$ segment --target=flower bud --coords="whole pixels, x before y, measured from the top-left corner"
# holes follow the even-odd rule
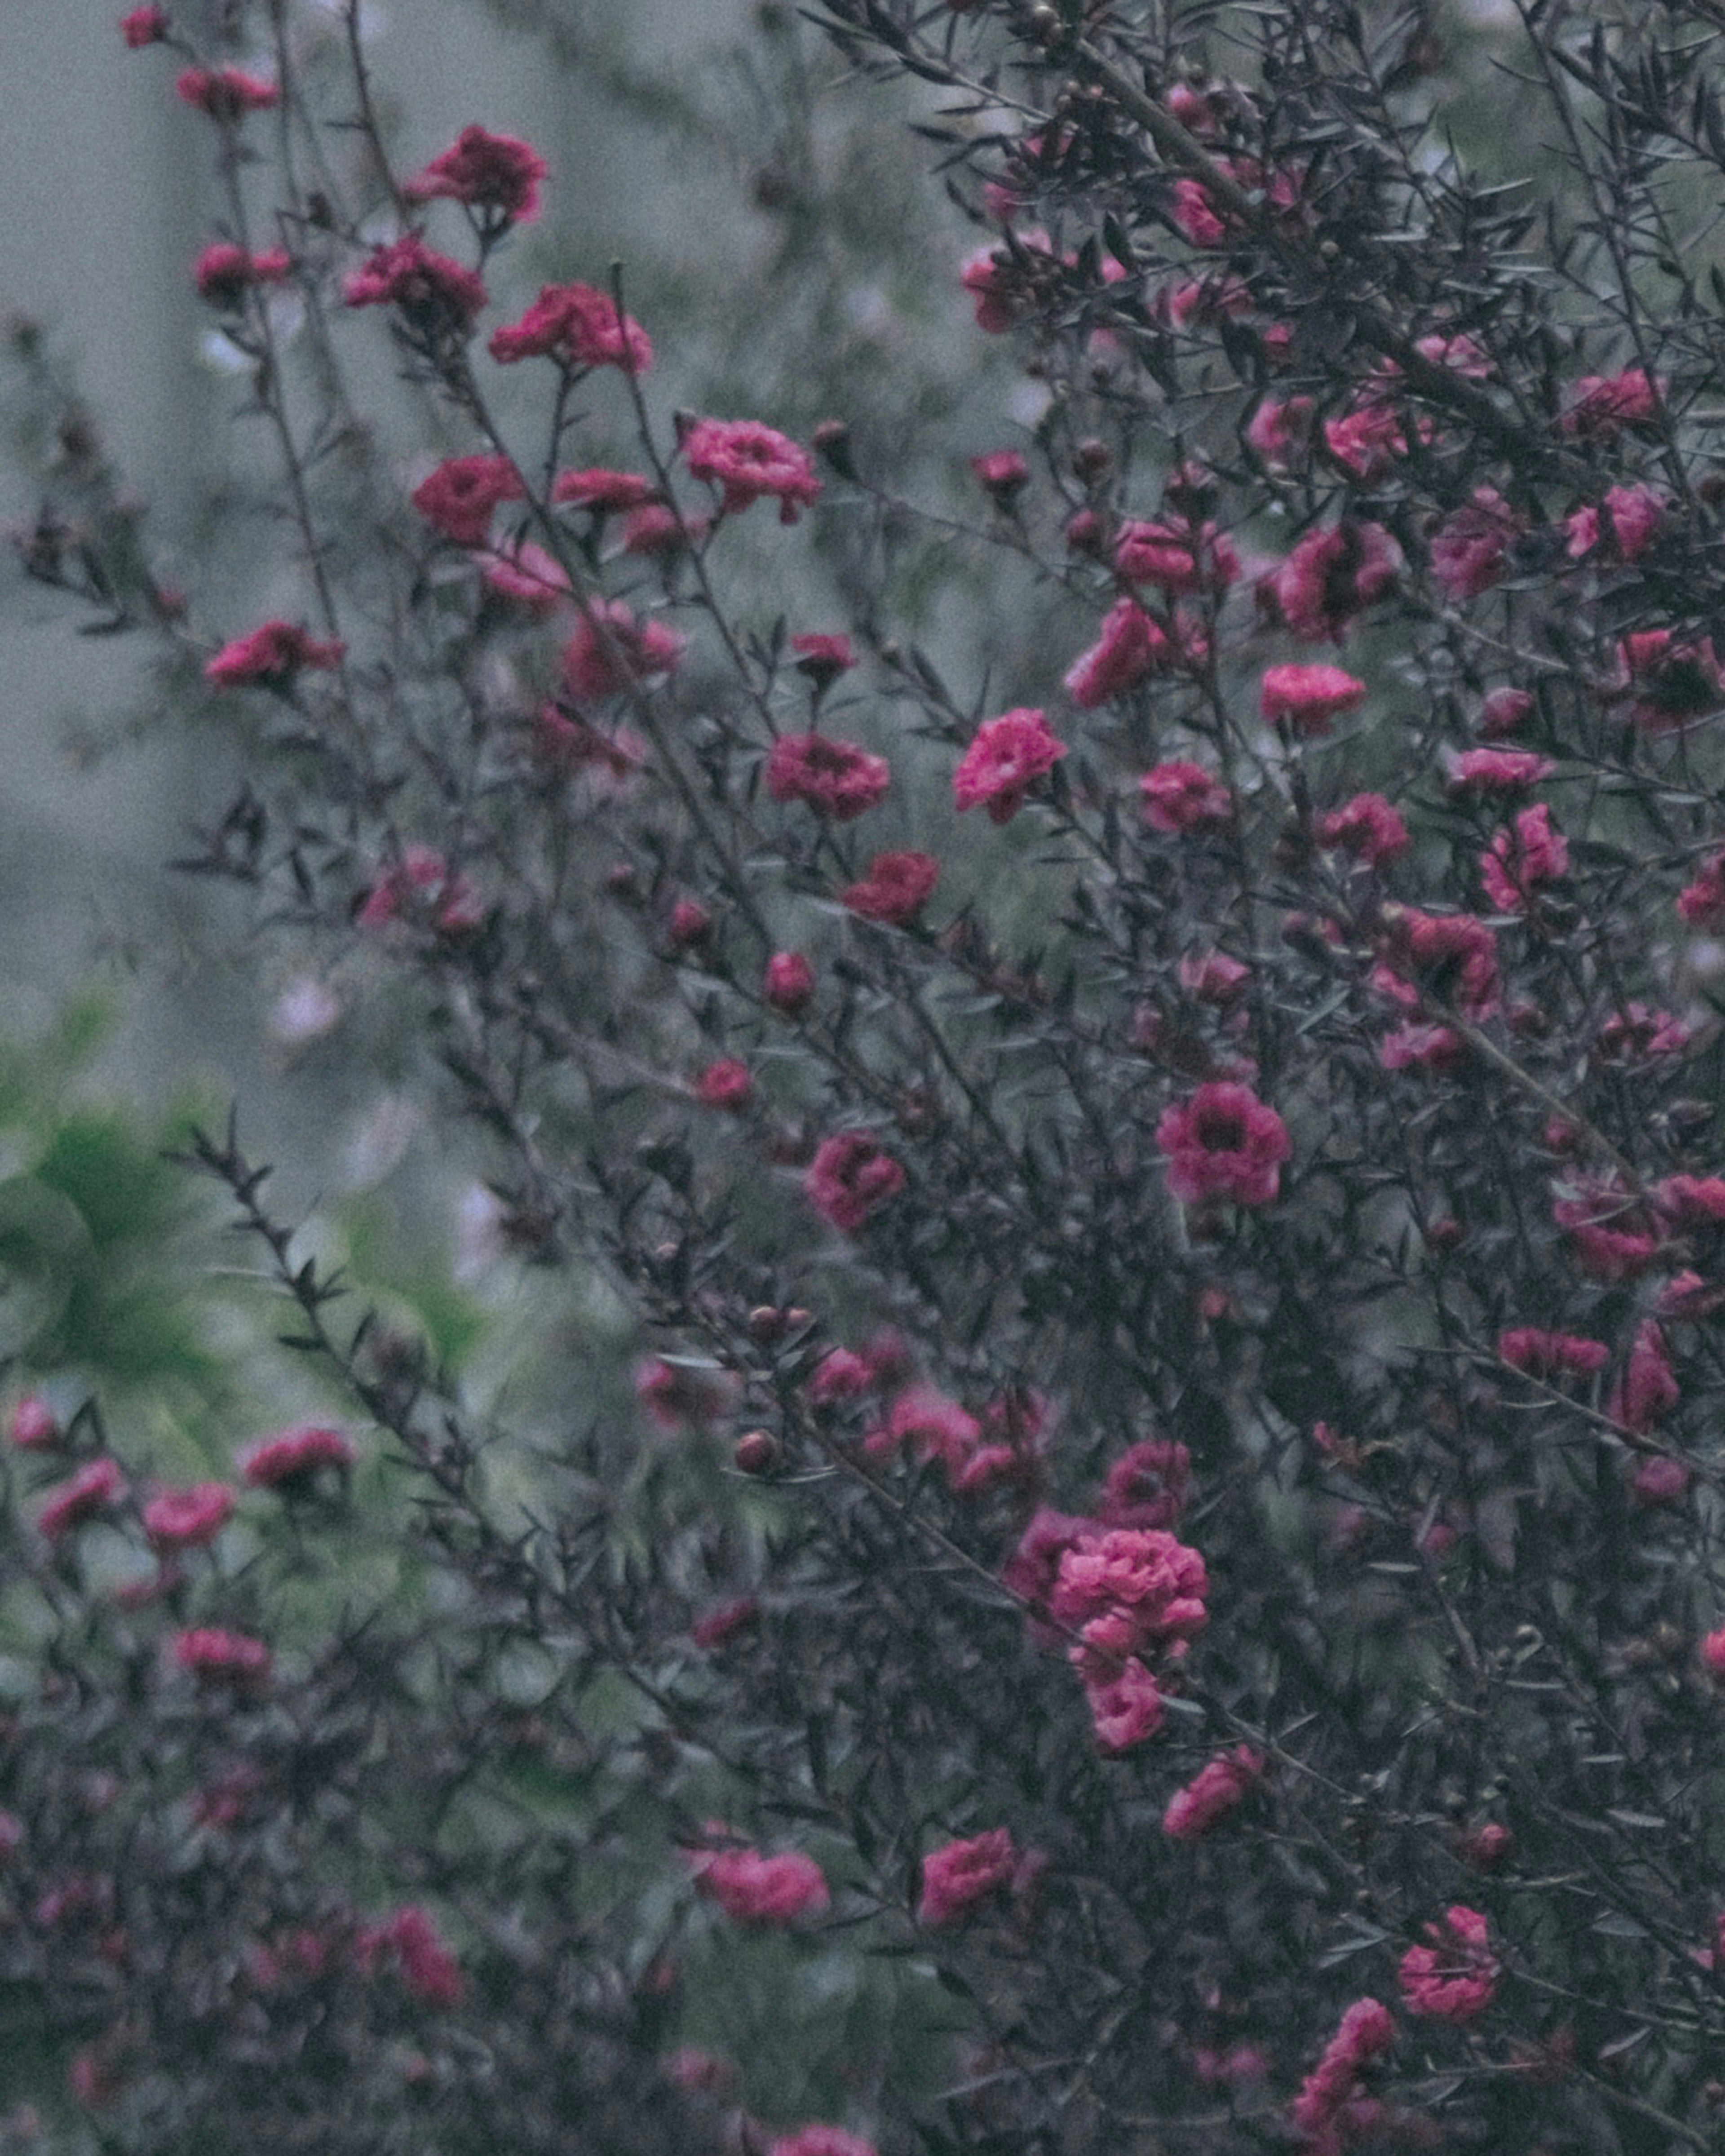
[[[739,1472],[757,1476],[769,1473],[778,1462],[780,1449],[775,1439],[766,1430],[758,1429],[745,1433],[737,1441],[734,1454],[734,1463]]]

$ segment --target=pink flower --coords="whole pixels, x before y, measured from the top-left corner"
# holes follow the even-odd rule
[[[1632,367],[1615,377],[1586,377],[1579,381],[1560,423],[1564,433],[1584,439],[1604,439],[1628,426],[1645,422],[1658,413],[1665,387],[1640,367]]]
[[[1508,687],[1500,687],[1489,692],[1482,701],[1479,726],[1480,733],[1487,739],[1500,738],[1517,731],[1534,708],[1536,701],[1531,692]]]
[[[274,1661],[268,1646],[254,1637],[217,1628],[200,1628],[177,1632],[171,1646],[173,1660],[179,1667],[205,1684],[228,1684],[239,1690],[258,1689],[268,1684]]]
[[[706,1612],[691,1625],[691,1637],[696,1645],[710,1651],[732,1635],[754,1621],[760,1613],[759,1601],[754,1595],[746,1595],[718,1605]]]
[[[644,557],[665,557],[680,552],[703,539],[709,527],[708,520],[701,516],[686,516],[664,502],[650,502],[630,511],[624,519],[621,545],[624,554]]]
[[[399,860],[383,869],[354,914],[355,926],[363,931],[378,931],[403,918],[425,920],[439,933],[457,934],[478,925],[484,913],[477,888],[464,873],[452,872],[443,854],[421,842],[406,845]]]
[[[775,2138],[769,2146],[768,2156],[878,2156],[875,2146],[861,2138],[830,2125],[815,2124],[804,2127],[794,2134]]]
[[[570,594],[569,579],[562,567],[550,553],[531,541],[519,537],[495,549],[482,551],[476,556],[485,584],[501,598],[522,606],[536,617],[548,613]]]
[[[1205,1627],[1207,1578],[1203,1556],[1163,1530],[1112,1527],[1088,1523],[1060,1557],[1049,1609],[1057,1623],[1080,1632],[1086,1648],[1117,1663],[1147,1648],[1189,1639]]]
[[[1001,334],[1009,330],[1037,305],[1038,290],[1059,268],[1047,234],[1039,229],[1012,234],[1006,243],[983,249],[968,258],[960,270],[960,284],[973,296],[977,326],[987,334]]]
[[[1444,1075],[1453,1073],[1466,1061],[1468,1044],[1452,1028],[1441,1024],[1404,1021],[1384,1036],[1378,1044],[1378,1056],[1382,1068],[1394,1070],[1420,1067]]]
[[[1083,1534],[1096,1528],[1096,1521],[1060,1513],[1045,1506],[1037,1507],[1014,1553],[1002,1568],[1001,1579],[1007,1589],[1030,1606],[1032,1633],[1052,1644],[1060,1636],[1045,1624],[1039,1631],[1036,1619],[1047,1614],[1063,1558]]]
[[[38,1528],[47,1539],[55,1542],[72,1528],[120,1503],[129,1492],[126,1480],[116,1460],[104,1456],[88,1464],[53,1491],[38,1517]]]
[[[674,672],[680,662],[685,644],[683,637],[658,619],[639,622],[627,604],[619,600],[594,599],[562,652],[562,672],[570,696],[578,704],[598,701],[640,682]]]
[[[1262,603],[1300,641],[1344,643],[1358,617],[1392,588],[1404,562],[1401,550],[1391,534],[1379,525],[1347,520],[1331,528],[1310,531],[1258,587]]]
[[[1397,909],[1390,925],[1389,947],[1396,970],[1407,973],[1428,994],[1454,1005],[1464,1017],[1478,1021],[1497,1009],[1502,984],[1495,936],[1486,924],[1471,915],[1436,916],[1410,906]]]
[[[13,1446],[27,1450],[49,1450],[59,1443],[62,1433],[54,1410],[40,1394],[25,1394],[13,1406],[7,1432]]]
[[[602,512],[631,510],[659,499],[654,483],[639,475],[600,468],[560,472],[553,481],[550,499],[553,504],[572,503]]]
[[[1135,601],[1129,598],[1120,600],[1105,618],[1098,641],[1074,663],[1065,676],[1065,686],[1076,704],[1083,710],[1094,709],[1127,693],[1154,670],[1172,662],[1174,654],[1167,636]]]
[[[862,917],[902,928],[912,925],[937,886],[940,873],[939,863],[932,856],[917,851],[900,851],[875,855],[865,878],[845,888],[839,894],[841,904]]]
[[[1683,1461],[1666,1455],[1656,1455],[1639,1460],[1631,1477],[1631,1486],[1638,1500],[1646,1505],[1667,1505],[1677,1503],[1686,1494],[1692,1480],[1691,1471]]]
[[[1646,1435],[1681,1399],[1681,1390],[1670,1359],[1663,1332],[1656,1321],[1645,1319],[1638,1327],[1625,1368],[1611,1390],[1604,1411],[1616,1425],[1635,1435]]]
[[[136,8],[121,18],[119,25],[122,37],[129,48],[137,49],[166,38],[170,30],[170,19],[165,8],[153,3]]]
[[[1240,575],[1240,563],[1231,540],[1214,524],[1127,522],[1121,526],[1114,550],[1114,567],[1129,583],[1154,585],[1172,598],[1224,590]]]
[[[1551,824],[1549,808],[1541,803],[1518,813],[1513,830],[1500,829],[1478,860],[1487,896],[1500,912],[1515,914],[1527,912],[1532,894],[1541,886],[1564,876],[1570,865],[1567,839]]]
[[[1003,1826],[967,1840],[954,1840],[923,1858],[917,1922],[931,1926],[944,1925],[968,1913],[1012,1878],[1019,1860],[1009,1830]]]
[[[814,973],[807,958],[798,952],[776,952],[769,958],[763,978],[762,997],[771,1008],[787,1016],[797,1016],[805,1010],[814,997],[816,984]]]
[[[441,198],[500,213],[503,218],[526,223],[537,218],[539,208],[539,185],[548,172],[544,160],[524,141],[509,136],[493,135],[475,124],[465,127],[454,146],[433,159],[422,172],[402,183],[402,195],[412,203]]]
[[[422,516],[444,536],[467,547],[484,547],[488,541],[493,511],[502,503],[525,499],[526,489],[518,470],[508,458],[500,455],[475,455],[449,459],[439,465],[413,491],[411,499]]]
[[[983,723],[953,774],[953,793],[959,812],[985,804],[991,821],[999,825],[1011,819],[1023,805],[1028,788],[1067,752],[1066,746],[1053,737],[1040,708],[1018,708]]]
[[[1224,1009],[1231,1004],[1243,993],[1251,977],[1251,968],[1217,950],[1201,954],[1188,953],[1180,959],[1177,971],[1180,986],[1198,1000]]]
[[[949,1481],[956,1484],[978,1446],[983,1432],[976,1418],[931,1384],[913,1385],[894,1401],[885,1427],[865,1436],[862,1449],[872,1457],[887,1457],[899,1451],[907,1442],[913,1445],[920,1462],[927,1465],[938,1458],[944,1466]]]
[[[1601,1025],[1595,1055],[1603,1064],[1630,1067],[1681,1055],[1690,1045],[1693,1031],[1685,1022],[1668,1012],[1652,1009],[1635,999],[1608,1017]]]
[[[1568,552],[1572,560],[1592,552],[1603,538],[1608,542],[1608,552],[1626,563],[1636,560],[1651,543],[1664,520],[1666,506],[1662,497],[1648,486],[1636,485],[1612,487],[1602,506],[1584,506],[1567,519]]]
[[[754,1091],[753,1081],[747,1065],[737,1059],[726,1058],[715,1061],[701,1071],[693,1085],[696,1098],[703,1105],[732,1112],[740,1111],[749,1101]]]
[[[790,640],[798,670],[813,681],[818,691],[824,690],[839,675],[854,668],[857,662],[847,635],[815,633],[795,635]]]
[[[1574,1196],[1556,1198],[1552,1207],[1554,1222],[1569,1235],[1584,1270],[1595,1279],[1612,1284],[1638,1277],[1652,1265],[1660,1248],[1660,1236],[1650,1231],[1645,1212],[1630,1195],[1616,1184],[1595,1183],[1581,1186]]]
[[[216,1481],[207,1481],[190,1487],[162,1491],[150,1499],[143,1509],[142,1523],[146,1537],[157,1553],[170,1553],[187,1548],[210,1546],[232,1515],[236,1495],[228,1485]]]
[[[1556,767],[1551,760],[1531,751],[1482,747],[1461,752],[1450,762],[1449,783],[1451,792],[1466,792],[1479,795],[1518,791],[1543,781]]]
[[[1664,1179],[1656,1190],[1661,1210],[1681,1227],[1707,1230],[1725,1223],[1725,1179],[1717,1176],[1703,1178],[1679,1174]]]
[[[1098,1751],[1106,1757],[1120,1756],[1153,1736],[1162,1725],[1165,1712],[1163,1699],[1153,1675],[1139,1661],[1127,1661],[1117,1675],[1085,1685],[1087,1702],[1091,1714],[1094,1739]]]
[[[1663,732],[1681,728],[1692,719],[1717,709],[1725,696],[1725,682],[1711,639],[1680,640],[1667,629],[1630,634],[1620,644],[1620,662],[1630,685],[1639,692],[1630,712],[1632,721],[1645,732]]]
[[[1455,1849],[1464,1861],[1481,1869],[1491,1869],[1507,1854],[1515,1841],[1512,1830],[1501,1823],[1489,1821],[1457,1834]]]
[[[275,107],[280,94],[276,85],[256,79],[234,67],[193,68],[182,72],[175,85],[179,99],[219,121],[234,122],[249,111]]]
[[[1153,829],[1171,834],[1214,831],[1229,828],[1235,818],[1234,795],[1225,783],[1196,763],[1176,760],[1155,767],[1139,780],[1145,821]]]
[[[303,628],[276,618],[225,645],[204,665],[204,677],[220,689],[253,685],[275,690],[287,690],[301,669],[332,670],[341,665],[346,646],[339,640],[323,642],[312,639]]]
[[[819,817],[842,823],[852,821],[877,805],[889,789],[891,774],[888,760],[850,743],[834,741],[818,732],[781,736],[774,742],[766,765],[766,786],[775,802],[806,802]]]
[[[809,454],[783,434],[760,423],[751,421],[726,422],[708,418],[694,421],[682,437],[683,450],[691,474],[722,489],[722,513],[733,514],[768,496],[779,499],[781,523],[795,524],[800,506],[813,504],[822,490]]]
[[[1507,549],[1526,529],[1524,520],[1517,516],[1495,489],[1483,485],[1476,489],[1471,503],[1450,513],[1432,536],[1430,548],[1432,572],[1451,601],[1466,601],[1479,596],[1502,580]]]
[[[697,947],[707,939],[713,927],[713,918],[710,910],[700,901],[686,897],[677,900],[672,908],[669,925],[669,937],[673,947],[680,950]]]
[[[1699,1654],[1703,1668],[1716,1684],[1725,1685],[1725,1628],[1721,1628],[1706,1635],[1700,1643]]]
[[[1244,1744],[1207,1763],[1193,1781],[1174,1794],[1163,1812],[1163,1831],[1173,1839],[1188,1840],[1201,1838],[1239,1806],[1262,1774],[1266,1763],[1262,1754]]]
[[[1517,1370],[1538,1378],[1594,1375],[1610,1360],[1610,1351],[1604,1343],[1579,1336],[1543,1331],[1533,1327],[1516,1327],[1500,1333],[1496,1348],[1500,1358]]]
[[[880,1205],[903,1188],[906,1177],[901,1163],[880,1147],[870,1133],[855,1130],[829,1137],[820,1144],[803,1181],[804,1194],[819,1211],[842,1232],[855,1233]]]
[[[805,1394],[812,1405],[825,1406],[855,1399],[872,1389],[875,1379],[870,1363],[862,1356],[840,1347],[824,1353],[808,1383]]]
[[[1157,1144],[1168,1159],[1168,1182],[1171,1194],[1183,1204],[1197,1204],[1218,1196],[1246,1206],[1270,1204],[1278,1196],[1281,1165],[1291,1157],[1291,1147],[1283,1119],[1243,1085],[1227,1081],[1202,1084],[1189,1101],[1167,1107],[1158,1123]]]
[[[198,256],[193,272],[198,295],[210,303],[231,311],[240,305],[247,291],[259,285],[283,284],[291,275],[293,264],[287,249],[279,247],[258,254],[229,243],[215,243],[205,248]]]
[[[1458,1904],[1448,1909],[1442,1923],[1425,1926],[1427,1937],[1435,1943],[1409,1948],[1399,1964],[1398,1979],[1406,2010],[1411,2014],[1461,2025],[1476,2018],[1491,2000],[1502,1969],[1489,1950],[1487,1922],[1485,1916]]]
[[[1339,808],[1325,814],[1318,819],[1317,834],[1321,844],[1345,850],[1366,866],[1375,869],[1407,852],[1411,841],[1402,818],[1392,804],[1378,793],[1365,793],[1355,796]]]
[[[1303,737],[1327,735],[1332,716],[1358,708],[1367,695],[1366,685],[1338,668],[1325,665],[1284,665],[1266,670],[1260,686],[1260,714],[1267,723],[1287,723]]]
[[[347,275],[341,290],[346,305],[356,308],[387,305],[398,306],[412,327],[424,334],[469,334],[489,300],[480,277],[454,260],[426,248],[417,234],[409,234],[398,240],[377,247],[362,267]]]
[[[1354,476],[1369,482],[1379,478],[1389,469],[1393,457],[1406,452],[1406,437],[1401,420],[1392,405],[1375,394],[1352,411],[1323,424],[1323,435],[1330,455]]]
[[[330,1467],[344,1476],[357,1461],[357,1451],[352,1441],[340,1431],[322,1425],[297,1425],[252,1444],[236,1456],[242,1479],[249,1487],[295,1491],[305,1487],[321,1470]]]
[[[1185,1507],[1189,1491],[1191,1466],[1189,1450],[1183,1444],[1165,1440],[1145,1440],[1132,1446],[1111,1466],[1105,1480],[1100,1517],[1105,1526],[1168,1530],[1173,1527]]]
[[[1296,396],[1285,400],[1266,399],[1258,406],[1245,431],[1249,445],[1271,470],[1286,469],[1302,460],[1310,452],[1316,407],[1314,399],[1307,396]]]
[[[738,1396],[739,1383],[733,1373],[651,1357],[640,1363],[634,1374],[634,1388],[637,1399],[651,1421],[661,1430],[710,1428],[732,1410]]]
[[[1374,1999],[1363,1999],[1348,2008],[1314,2071],[1307,2077],[1291,2107],[1292,2122],[1307,2142],[1327,2152],[1340,2148],[1339,2117],[1358,2095],[1362,2068],[1390,2048],[1395,2038],[1394,2023],[1388,2010]]]
[[[393,1949],[403,1988],[427,2004],[447,2010],[459,2005],[466,1996],[466,1982],[454,1953],[442,1936],[431,1914],[417,1904],[404,1908],[377,1931],[366,1936],[367,1953],[374,1955],[380,1947]]]
[[[769,1857],[749,1848],[697,1852],[691,1860],[697,1891],[716,1902],[735,1922],[784,1927],[804,1913],[823,1910],[829,1905],[829,1889],[819,1866],[807,1856],[797,1851]]]
[[[1009,506],[1029,482],[1029,470],[1023,455],[1015,450],[1000,450],[970,459],[971,471],[983,488],[1002,506]]]
[[[1697,930],[1725,929],[1725,852],[1712,855],[1704,861],[1697,876],[1677,895],[1675,909],[1686,925]]]
[[[501,326],[489,339],[488,349],[497,363],[509,365],[536,357],[551,357],[570,368],[589,369],[611,365],[636,376],[649,370],[654,362],[651,341],[634,319],[619,311],[614,299],[595,286],[579,282],[546,286],[518,322]]]

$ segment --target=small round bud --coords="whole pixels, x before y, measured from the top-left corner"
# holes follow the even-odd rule
[[[752,1308],[748,1314],[747,1323],[751,1336],[762,1342],[769,1342],[782,1337],[786,1328],[785,1314],[775,1306],[763,1304]]]
[[[1076,475],[1088,485],[1093,483],[1110,472],[1113,462],[1112,454],[1107,444],[1097,438],[1088,438],[1079,444],[1074,451],[1073,467]]]
[[[779,1447],[775,1439],[767,1431],[757,1429],[746,1433],[737,1440],[734,1453],[734,1463],[738,1471],[749,1476],[761,1476],[769,1472],[777,1463],[779,1455]]]
[[[1431,1221],[1425,1229],[1425,1240],[1429,1245],[1440,1250],[1449,1250],[1456,1248],[1463,1239],[1464,1231],[1461,1224],[1453,1215],[1445,1214]]]

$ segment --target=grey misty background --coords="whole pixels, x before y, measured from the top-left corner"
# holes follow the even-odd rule
[[[270,1039],[268,1015],[287,978],[286,960],[251,937],[239,900],[167,870],[194,821],[219,814],[239,767],[219,768],[210,736],[154,724],[116,744],[130,712],[149,710],[151,635],[87,638],[73,602],[27,582],[10,553],[0,567],[0,1029],[34,1032],[85,979],[114,982],[123,1019],[101,1076],[157,1099],[194,1081],[220,1099],[237,1094],[252,1132],[301,1163],[300,1192],[333,1168],[367,1111],[362,1082],[338,1075],[339,1055],[291,1059]],[[264,608],[300,612],[286,536],[255,526],[259,552],[278,557],[273,578],[256,581],[249,613],[234,562],[200,560],[187,542],[198,504],[248,439],[232,424],[244,382],[213,365],[203,347],[213,322],[191,284],[196,253],[213,234],[213,134],[172,92],[177,63],[161,49],[127,50],[117,29],[122,0],[0,0],[0,316],[36,321],[70,367],[114,465],[150,511],[159,566],[193,595],[192,620],[201,636],[238,634]],[[680,259],[724,244],[691,146],[626,123],[583,77],[580,49],[600,43],[649,76],[658,65],[700,79],[704,53],[744,23],[741,0],[554,0],[546,13],[571,26],[577,64],[554,70],[515,0],[368,0],[371,57],[402,170],[414,170],[471,121],[531,138],[552,165],[545,223],[534,235],[531,271],[554,274],[546,249],[566,239],[581,255],[560,274],[594,275],[614,252],[675,277]],[[37,495],[0,447],[0,517],[9,532],[33,519]],[[748,249],[751,217],[740,203],[729,244]],[[179,0],[178,19],[197,26],[206,0]]]

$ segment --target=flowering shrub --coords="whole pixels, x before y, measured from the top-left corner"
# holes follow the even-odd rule
[[[978,240],[923,301],[1025,364],[1026,449],[954,449],[963,516],[898,494],[887,444],[805,412],[691,417],[660,393],[675,341],[621,278],[526,286],[502,239],[556,198],[553,161],[476,121],[416,177],[393,178],[356,18],[329,69],[251,78],[136,10],[127,43],[169,45],[234,190],[208,285],[258,366],[301,550],[307,624],[210,624],[44,515],[25,548],[33,573],[156,634],[246,749],[249,785],[206,856],[324,951],[365,939],[418,1014],[518,1254],[603,1280],[641,1331],[635,1419],[583,1412],[513,1451],[413,1342],[346,1317],[233,1137],[197,1146],[295,1311],[295,1328],[414,1492],[409,1545],[433,1585],[366,1620],[295,1629],[294,1580],[352,1521],[347,1434],[308,1424],[240,1454],[243,1481],[160,1490],[85,1423],[60,1436],[19,1402],[12,1548],[53,1641],[5,1768],[8,1967],[83,2103],[149,2148],[242,2105],[259,2146],[522,2148],[764,2146],[783,2156],[1437,2144],[1635,2152],[1713,2145],[1722,2089],[1718,1312],[1725,1307],[1717,560],[1725,490],[1712,409],[1725,285],[1701,275],[1725,140],[1702,5],[1527,7],[1496,29],[1384,6],[1168,9],[825,0],[834,67],[934,87],[941,159]],[[458,453],[373,482],[362,548],[331,507],[311,408],[367,340],[391,346]],[[733,1989],[772,1965],[777,2046],[829,1984],[858,2000],[816,2108],[714,2049]],[[1532,171],[1470,170],[1450,125],[1500,78],[1543,114]],[[247,116],[279,101],[305,124],[341,115],[362,154],[316,192]],[[981,646],[911,640],[927,585],[973,573],[1002,598]],[[243,209],[268,176],[288,264],[250,251]],[[287,288],[305,300],[297,357],[271,311]],[[916,2074],[907,2029],[942,2040],[942,2071]]]

